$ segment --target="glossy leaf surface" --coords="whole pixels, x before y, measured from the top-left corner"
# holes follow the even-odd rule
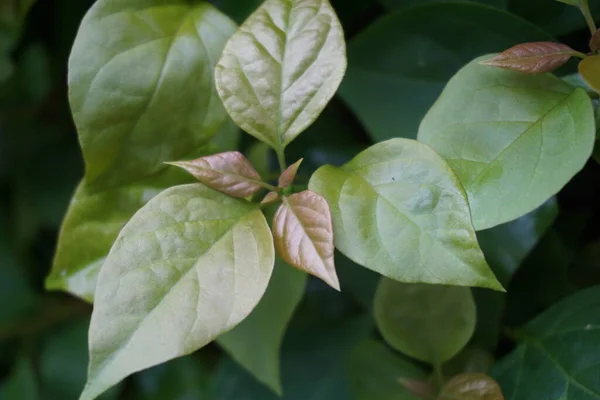
[[[546,41],[554,39],[536,27],[511,14],[475,3],[457,2],[429,2],[425,4],[420,0],[417,5],[400,9],[381,18],[354,37],[348,44],[349,67],[340,91],[342,98],[352,109],[375,141],[381,141],[396,137],[416,138],[419,124],[453,74],[474,58],[487,53],[500,51],[526,41]]]
[[[600,378],[598,374],[600,367],[600,294],[600,287],[596,286],[578,293],[555,305],[525,326],[519,333],[520,341],[519,347],[499,362],[492,371],[492,375],[500,384],[507,399],[532,400],[585,400],[600,399]]]
[[[415,141],[406,139],[393,139],[375,145],[361,153],[351,161],[340,168],[325,166],[319,169],[310,180],[309,188],[325,197],[331,209],[336,247],[353,261],[393,279],[405,282],[421,282],[485,287],[502,290],[489,268],[478,245],[471,223],[469,207],[464,193],[457,178],[447,164],[430,148]]]
[[[470,373],[456,376],[447,382],[437,400],[504,400],[501,390],[497,382],[487,375],[480,373]]]
[[[264,296],[248,317],[232,330],[219,337],[217,341],[231,356],[235,360],[260,381],[276,393],[281,394],[282,390],[280,374],[280,350],[287,327],[295,310],[303,296],[307,275],[288,265],[277,258],[272,277]]]
[[[378,328],[388,344],[394,348],[410,356],[433,365],[439,365],[455,356],[467,343],[474,331],[476,319],[475,304],[469,288],[460,287],[422,284],[407,284],[398,282],[383,277],[376,292],[374,303],[374,313]]]
[[[570,59],[575,51],[568,46],[560,43],[550,42],[530,42],[517,45],[508,49],[488,60],[482,62],[483,65],[498,67],[522,72],[532,74],[551,72],[564,64]]]
[[[231,151],[202,157],[195,160],[188,161],[172,162],[169,164],[183,168],[202,183],[211,188],[236,198],[244,198],[250,196],[260,190],[262,187],[260,183],[261,177],[244,155],[236,151]]]
[[[600,55],[596,55],[594,56],[588,57],[581,61],[578,68],[581,76],[591,88],[597,92],[600,92]]]
[[[536,208],[561,189],[584,166],[591,154],[595,133],[595,126],[592,104],[586,92],[548,74],[534,76],[512,71],[480,65],[478,59],[466,66],[450,80],[443,93],[422,122],[419,131],[419,140],[429,145],[446,159],[459,178],[468,195],[475,229],[483,230],[514,219]]]
[[[337,90],[346,69],[346,60],[344,34],[336,15],[328,0],[266,0],[244,23],[227,44],[215,71],[217,90],[231,117],[242,129],[276,149],[282,149],[314,121]]]
[[[87,385],[80,399],[93,399],[108,388],[132,373],[192,352],[205,345],[236,325],[250,313],[265,292],[273,268],[274,253],[270,231],[263,214],[251,203],[235,199],[199,184],[174,187],[163,192],[138,211],[121,232],[110,252],[99,274],[95,298],[95,306],[90,327],[90,362]]]
[[[320,195],[308,190],[282,198],[282,204],[275,215],[273,223],[273,231],[275,247],[278,254],[284,261],[297,268],[318,277],[335,289],[339,291],[340,287],[334,264],[334,239],[331,215],[327,201]]]
[[[417,397],[410,389],[416,382],[423,383],[428,378],[423,370],[399,355],[394,353],[382,343],[373,339],[369,339],[359,343],[349,356],[349,372],[354,400],[418,400],[422,397]]]
[[[86,163],[86,178],[89,183],[102,188],[130,182],[158,172],[165,161],[177,160],[208,141],[226,119],[226,113],[216,94],[213,78],[215,64],[228,39],[235,30],[235,24],[206,2],[191,2],[184,0],[98,0],[83,20],[69,61],[69,97]]]

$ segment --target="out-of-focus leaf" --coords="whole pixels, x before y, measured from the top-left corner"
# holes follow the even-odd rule
[[[252,376],[236,365],[233,361],[226,359],[219,367],[212,391],[213,397],[220,400],[337,400],[350,400],[349,385],[347,374],[347,356],[356,343],[368,336],[372,328],[370,320],[364,317],[358,317],[338,319],[320,315],[314,309],[310,314],[294,318],[283,343],[282,364],[283,397],[279,397],[253,379]]]
[[[595,137],[595,126],[592,102],[584,90],[572,86],[551,74],[533,75],[479,65],[480,61],[489,57],[473,60],[451,79],[440,97],[420,124],[418,139],[438,152],[454,170],[468,195],[475,230],[487,229],[515,219],[537,208],[563,188],[585,165],[591,154]]]
[[[405,284],[383,277],[375,295],[374,312],[377,325],[383,337],[391,346],[407,355],[438,366],[456,355],[467,343],[475,330],[476,310],[470,289],[462,287],[421,284]]]
[[[235,199],[200,184],[174,186],[155,197],[139,210],[121,231],[99,273],[94,308],[90,325],[90,363],[87,383],[80,400],[91,400],[133,373],[193,352],[209,343],[241,322],[255,307],[266,290],[274,265],[274,252],[271,232],[263,214],[256,205],[243,200]]]
[[[133,396],[127,399],[140,400],[208,400],[209,374],[208,370],[198,357],[192,355],[176,359],[139,373],[133,376],[133,380],[135,387]]]
[[[44,342],[40,352],[39,369],[40,378],[41,398],[46,400],[67,399],[77,399],[86,381],[86,375],[88,360],[87,343],[89,319],[85,318],[73,321],[53,331]],[[119,386],[104,394],[100,399],[105,400],[116,400],[123,387]]]
[[[600,381],[598,373],[600,367],[600,285],[577,293],[552,307],[529,323],[517,333],[519,340],[518,348],[501,360],[493,369],[491,374],[500,384],[507,399],[532,400],[591,400],[600,398]]]
[[[600,93],[600,55],[596,55],[585,58],[581,61],[578,68],[581,76],[593,90]]]
[[[248,160],[243,154],[237,151],[232,151],[202,157],[194,160],[186,161],[170,162],[170,164],[184,169],[201,182],[211,188],[236,198],[244,198],[252,195],[262,189],[261,182],[261,177]]]
[[[525,1],[519,0],[509,0],[509,7],[510,11],[523,17],[551,34],[558,36],[568,34],[572,32],[586,27],[586,22],[580,11],[575,7],[564,4],[558,1],[538,0],[529,0]],[[589,3],[593,15],[599,15],[600,11],[600,4],[596,1],[590,0]]]
[[[12,373],[0,386],[0,399],[13,400],[37,400],[41,399],[39,392],[38,385],[33,368],[30,361],[26,359],[20,359],[15,365],[15,367]]]
[[[592,36],[591,40],[590,38],[589,46],[593,53],[594,52],[598,52],[596,51],[600,50],[600,29],[598,29]]]
[[[432,2],[396,11],[381,18],[351,40],[348,46],[349,67],[339,93],[360,119],[375,141],[381,141],[395,137],[416,138],[418,127],[427,110],[431,107],[449,79],[463,66],[476,57],[487,53],[500,51],[525,41],[548,40],[553,39],[534,26],[508,13],[473,3],[447,2]]]
[[[375,145],[362,152],[351,161],[339,168],[328,165],[322,167],[310,178],[309,189],[327,198],[332,214],[336,248],[357,263],[398,281],[487,287],[498,290],[503,290],[485,261],[476,239],[465,194],[457,178],[444,160],[430,148],[413,140],[403,139],[393,139]]]
[[[230,116],[242,129],[280,151],[315,120],[337,90],[346,69],[346,51],[342,28],[336,15],[328,0],[308,0],[300,2],[284,0],[267,0],[243,24],[227,44],[215,71],[217,90]]]
[[[460,375],[454,377],[445,384],[437,400],[504,400],[501,390],[497,382],[492,378],[482,373],[469,373]]]
[[[278,394],[282,393],[280,373],[280,351],[282,342],[293,313],[303,297],[307,275],[288,265],[277,258],[272,277],[264,296],[250,315],[231,331],[219,337],[217,341],[230,355],[234,359],[260,381]]]
[[[467,347],[454,357],[445,363],[443,366],[444,375],[450,377],[464,373],[487,373],[495,362],[494,355],[488,351],[477,347]]]
[[[410,361],[390,351],[383,343],[369,339],[361,342],[353,349],[348,362],[349,375],[352,391],[352,398],[356,400],[417,400],[422,399],[409,390],[411,382],[425,382],[428,378],[426,373]]]
[[[335,257],[336,269],[340,281],[340,285],[343,289],[341,294],[350,294],[366,310],[371,311],[374,296],[381,277],[381,275],[369,269],[363,267],[357,264],[336,250]]]
[[[400,8],[412,5],[416,5],[425,3],[430,2],[439,2],[444,0],[378,0],[388,8],[393,10],[394,9]],[[502,9],[506,8],[508,0],[467,0],[491,6]]]
[[[284,261],[297,268],[321,279],[333,288],[339,291],[340,287],[334,264],[334,241],[331,214],[327,201],[320,195],[308,190],[283,197],[282,202],[273,220],[273,233],[275,248],[278,254]]]
[[[213,73],[215,64],[227,41],[235,29],[235,24],[207,2],[191,3],[185,0],[99,0],[85,16],[77,35],[69,63],[69,97],[86,163],[86,181],[98,190],[129,183],[157,173],[163,168],[163,162],[177,160],[206,143],[227,119],[226,113],[215,91]]]
[[[555,70],[566,63],[576,52],[568,46],[560,43],[550,42],[529,42],[517,45],[508,49],[488,60],[481,62],[484,65],[503,68],[531,74],[536,74],[550,72]]]

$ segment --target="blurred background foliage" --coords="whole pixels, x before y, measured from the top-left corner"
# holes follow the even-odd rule
[[[67,60],[79,23],[93,0],[0,0],[0,400],[76,399],[85,382],[87,362],[87,326],[92,307],[69,295],[44,290],[43,281],[49,270],[61,221],[71,196],[83,174],[83,164],[67,100]],[[584,20],[575,9],[551,0],[485,0],[469,2],[444,2],[432,0],[333,0],[348,38],[349,71],[338,94],[315,124],[289,147],[289,160],[306,157],[299,176],[307,178],[322,163],[341,164],[372,143],[398,136],[415,137],[418,124],[447,81],[463,65],[478,55],[501,50],[524,41],[557,39],[585,52],[588,35]],[[560,194],[538,210],[514,222],[478,234],[481,244],[492,267],[509,291],[505,294],[476,289],[479,323],[469,347],[447,366],[454,371],[487,370],[492,361],[514,347],[511,332],[557,301],[581,288],[600,283],[600,186],[598,165],[592,162]],[[309,279],[306,294],[291,323],[284,340],[282,354],[283,399],[409,399],[394,378],[394,370],[406,368],[403,359],[381,344],[374,328],[371,303],[379,276],[338,255],[337,262],[343,290],[339,295],[316,279]],[[213,344],[197,353],[135,375],[102,397],[106,399],[174,399],[265,400],[277,398]],[[240,24],[261,0],[213,0],[214,4]],[[240,146],[265,172],[272,164],[269,152],[244,134]],[[411,365],[410,376],[420,379],[425,372]],[[575,71],[571,64],[561,71],[564,75]],[[600,17],[600,1],[591,1]]]

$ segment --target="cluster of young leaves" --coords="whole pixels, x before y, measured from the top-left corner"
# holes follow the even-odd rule
[[[592,154],[596,133],[593,105],[587,92],[547,73],[574,56],[585,57],[579,71],[594,90],[595,58],[547,41],[516,47],[491,59],[487,56],[469,63],[454,76],[420,124],[396,124],[393,138],[376,144],[341,166],[323,165],[311,177],[307,188],[297,191],[294,183],[301,160],[287,168],[285,150],[318,117],[339,87],[346,68],[344,33],[328,0],[267,0],[236,30],[234,23],[207,3],[178,0],[99,0],[83,20],[71,57],[69,77],[70,99],[86,164],[86,175],[73,199],[62,230],[54,266],[46,284],[51,289],[65,289],[95,304],[90,329],[90,368],[82,399],[93,399],[130,374],[192,352],[215,340],[237,361],[274,390],[281,393],[278,356],[284,330],[303,293],[306,276],[285,264],[317,276],[339,291],[340,284],[334,264],[334,247],[354,262],[383,275],[375,297],[374,312],[379,330],[391,347],[433,366],[440,386],[432,389],[418,369],[399,386],[406,395],[431,396],[439,388],[439,398],[502,398],[497,384],[483,375],[459,376],[445,383],[441,365],[457,355],[473,335],[477,317],[470,286],[502,290],[481,249],[477,231],[493,228],[528,214],[554,196],[584,165]],[[282,170],[276,184],[265,179],[243,155],[213,141],[216,133],[233,132],[227,114],[238,126],[274,150]],[[431,3],[396,13],[372,27],[350,46],[366,61],[365,52],[390,54],[370,44],[392,26],[414,24],[431,10],[449,6]],[[465,3],[449,8],[462,17],[481,21],[513,18],[486,7]],[[374,116],[351,92],[361,72],[351,70],[340,94],[365,122]],[[167,160],[186,170],[201,183],[185,184],[191,180],[167,164]],[[520,21],[522,27],[507,35],[507,43],[531,27]],[[441,89],[436,83],[429,93],[435,98]],[[274,214],[271,228],[262,212]],[[481,388],[480,393],[464,393],[473,385]],[[469,48],[469,59],[483,51]],[[247,338],[264,335],[257,345]],[[415,315],[415,303],[426,308]],[[442,28],[427,35],[444,35]],[[401,70],[411,73],[408,62]]]

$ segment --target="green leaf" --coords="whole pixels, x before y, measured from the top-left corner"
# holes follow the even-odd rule
[[[458,180],[446,163],[430,148],[415,141],[406,139],[393,139],[375,145],[361,153],[351,161],[340,168],[325,166],[319,169],[310,180],[309,188],[325,197],[330,206],[333,220],[336,248],[357,263],[391,278],[405,282],[421,282],[486,287],[498,290],[502,289],[487,264],[480,249],[471,223],[469,207],[465,194]]]
[[[600,381],[598,374],[600,367],[600,285],[578,293],[557,304],[525,326],[517,335],[521,338],[519,347],[499,362],[492,371],[492,375],[500,384],[507,399],[532,400],[584,400],[600,399]]]
[[[565,4],[558,1],[546,0],[528,0],[526,1],[510,0],[510,10],[514,13],[520,15],[551,34],[559,36],[565,35],[575,31],[586,27],[586,22],[579,9]],[[600,3],[594,0],[590,0],[589,3],[593,15],[597,15],[600,11]]]
[[[235,30],[235,24],[206,2],[192,3],[186,0],[98,0],[83,20],[73,48],[69,64],[69,97],[86,163],[86,181],[99,189],[134,181],[156,173],[163,167],[162,162],[179,159],[208,141],[226,120],[226,113],[216,94],[213,81],[214,66],[229,37]]]
[[[260,6],[263,0],[214,0],[213,3],[224,13],[230,17],[234,20],[239,24],[243,23],[246,18]]]
[[[205,345],[243,320],[252,310],[265,292],[273,268],[274,252],[271,233],[263,215],[255,205],[242,200],[237,200],[199,184],[191,184],[168,189],[154,198],[136,214],[123,229],[112,248],[99,274],[95,297],[95,305],[90,326],[90,363],[86,387],[80,400],[91,400],[132,373],[192,352]]]
[[[133,379],[136,390],[133,396],[134,400],[208,400],[208,379],[210,376],[206,367],[199,358],[194,355],[184,357],[172,360],[166,363],[134,375]]]
[[[513,71],[479,65],[480,58],[468,64],[451,79],[438,100],[421,123],[418,138],[445,158],[456,173],[468,195],[475,230],[483,230],[517,218],[535,209],[560,190],[585,164],[591,154],[595,133],[594,115],[591,101],[584,89],[576,88],[551,75],[528,75]]]
[[[455,356],[468,342],[474,331],[476,319],[476,308],[470,289],[465,287],[402,283],[383,277],[376,293],[374,303],[374,313],[378,328],[386,341],[394,348],[410,356],[433,365],[439,365]]]
[[[276,263],[271,280],[263,298],[249,316],[231,331],[219,337],[217,341],[231,356],[235,360],[252,374],[257,379],[278,394],[282,394],[280,371],[280,349],[282,341],[290,320],[304,293],[307,275],[288,265],[276,257]]]
[[[64,290],[89,302],[93,301],[97,275],[110,249],[121,229],[134,214],[145,204],[164,189],[177,184],[189,182],[194,178],[186,176],[185,172],[171,168],[154,176],[129,185],[110,190],[98,192],[91,191],[84,183],[80,184],[74,195],[63,223],[51,272],[46,279],[46,288],[52,290]]]
[[[385,7],[392,10],[402,8],[408,6],[417,5],[426,3],[431,2],[439,2],[444,0],[379,0]],[[478,3],[495,7],[502,9],[506,8],[508,0],[466,0],[471,1]]]
[[[296,316],[292,322],[284,341],[282,351],[282,375],[284,395],[279,397],[258,382],[250,375],[230,360],[225,359],[218,368],[213,388],[212,398],[222,400],[333,400],[350,400],[349,385],[347,374],[347,356],[356,343],[368,337],[371,332],[372,326],[370,319],[363,316],[347,318],[331,318],[331,316],[320,316],[316,310],[311,310],[307,314]],[[321,310],[324,305],[319,303]]]
[[[89,318],[79,318],[64,325],[53,331],[44,341],[40,351],[39,365],[40,387],[44,399],[77,399],[86,380],[86,369],[88,361],[87,347],[88,337]],[[103,394],[100,398],[104,400],[116,400],[124,387],[120,385]]]
[[[258,10],[254,12],[229,41],[216,68],[216,80],[217,90],[232,119],[244,130],[277,150],[281,150],[314,121],[335,93],[343,77],[346,67],[346,53],[343,31],[336,15],[328,0],[267,0]]]
[[[17,363],[13,372],[3,383],[0,387],[0,398],[8,400],[10,399],[21,400],[36,400],[40,399],[38,391],[38,386],[33,368],[30,361],[26,359],[21,359]]]
[[[416,138],[419,123],[441,92],[448,80],[464,65],[480,55],[505,49],[526,41],[547,41],[553,38],[534,26],[510,14],[474,3],[446,2],[432,2],[398,10],[379,19],[352,39],[348,46],[349,68],[343,83],[340,88],[340,94],[362,122],[376,142],[396,137]]]
[[[420,398],[413,394],[404,384],[416,381],[424,381],[428,378],[424,371],[399,355],[393,354],[383,343],[369,339],[359,343],[351,353],[348,361],[349,377],[352,388],[352,392],[354,400],[419,400]]]

